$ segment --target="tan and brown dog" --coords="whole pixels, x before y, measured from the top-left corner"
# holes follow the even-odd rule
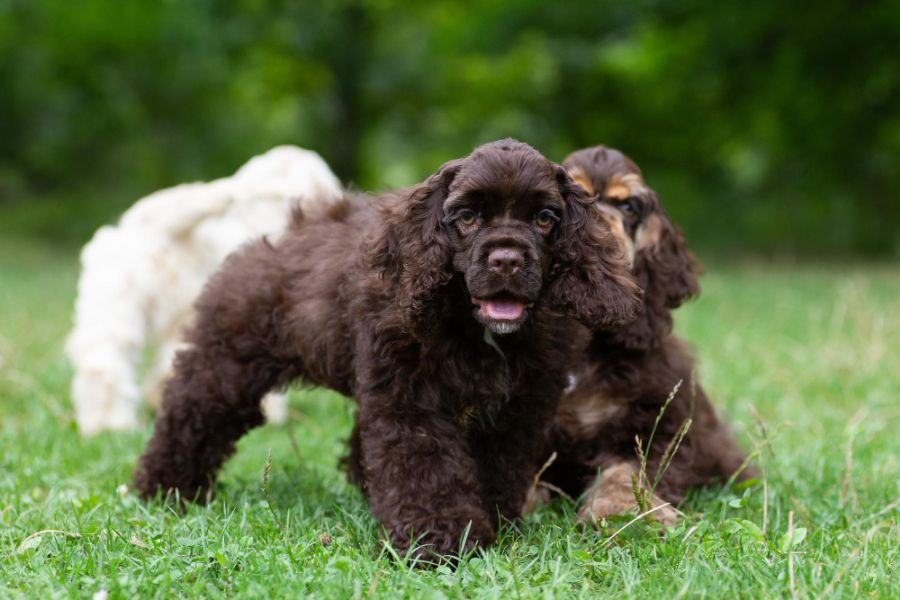
[[[562,163],[574,180],[596,197],[602,213],[630,261],[634,280],[644,292],[644,307],[636,320],[611,331],[596,331],[557,409],[554,447],[559,456],[544,475],[545,480],[573,496],[583,496],[578,517],[590,523],[604,517],[654,508],[653,517],[668,524],[675,521],[677,512],[671,507],[682,500],[689,488],[727,479],[743,467],[746,456],[735,444],[727,426],[718,419],[712,405],[695,378],[695,363],[685,343],[673,334],[671,311],[698,292],[699,265],[687,248],[680,230],[672,223],[654,191],[647,186],[637,165],[618,150],[598,145],[571,153]],[[647,472],[641,474],[636,438],[641,440]],[[750,467],[737,476],[743,480],[755,474]],[[656,421],[671,394],[671,399],[657,425]],[[642,485],[636,493],[632,476]]]

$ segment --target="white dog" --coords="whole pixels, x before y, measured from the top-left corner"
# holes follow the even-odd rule
[[[305,214],[321,213],[341,195],[341,184],[317,153],[283,145],[249,161],[234,176],[205,183],[191,183],[163,190],[141,199],[123,215],[117,226],[102,226],[82,251],[74,324],[65,348],[75,370],[72,391],[77,424],[84,435],[107,429],[131,429],[138,426],[139,401],[143,395],[154,407],[160,404],[162,385],[169,374],[182,330],[192,318],[192,304],[208,277],[228,254],[248,240],[267,234],[277,234],[286,226],[289,208],[297,204]],[[285,398],[273,395],[263,404],[269,421],[283,421],[286,416]]]

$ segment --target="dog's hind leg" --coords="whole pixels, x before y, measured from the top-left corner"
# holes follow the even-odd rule
[[[147,402],[153,409],[158,410],[161,406],[166,383],[172,375],[175,356],[179,348],[185,346],[180,340],[181,331],[167,337],[165,342],[160,343],[155,355],[153,364],[146,374],[142,390]],[[288,417],[288,403],[286,394],[277,392],[269,392],[262,401],[262,409],[267,423],[281,424],[286,422]]]
[[[220,466],[233,451],[235,442],[247,431],[265,421],[259,404],[263,396],[282,381],[289,367],[264,358],[247,360],[238,354],[204,345],[198,345],[177,354],[175,374],[166,386],[162,408],[156,419],[154,433],[141,459],[135,477],[135,485],[143,496],[152,496],[159,488],[164,492],[177,490],[183,499],[201,500],[213,481]]]
[[[287,383],[300,373],[300,362],[288,342],[280,338],[284,299],[283,278],[274,249],[260,242],[229,258],[222,270],[212,278],[198,301],[196,322],[185,337],[189,346],[176,355],[174,375],[165,388],[162,406],[155,423],[155,430],[142,457],[134,477],[135,488],[145,497],[177,490],[183,499],[204,500],[220,466],[233,451],[235,443],[246,431],[264,422],[260,404],[266,393]]]

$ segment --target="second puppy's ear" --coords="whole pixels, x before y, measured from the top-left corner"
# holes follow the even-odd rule
[[[650,267],[654,272],[654,278],[665,297],[667,308],[677,308],[686,300],[696,296],[699,292],[699,277],[702,272],[698,262],[688,248],[684,237],[678,226],[671,221],[666,213],[662,210],[660,218],[662,222],[662,233],[655,252],[651,252],[649,257]]]
[[[663,209],[659,208],[649,215],[635,234],[635,259],[632,271],[635,280],[644,291],[644,305],[636,320],[615,332],[616,338],[629,349],[644,350],[657,346],[672,330],[673,322],[671,310],[680,306],[683,302],[699,293],[699,278],[701,271],[698,263],[687,247],[682,233],[671,221]]]
[[[639,307],[640,290],[630,277],[626,258],[604,221],[596,215],[592,199],[582,187],[576,183],[561,166],[556,166],[555,174],[560,194],[564,203],[564,211],[551,248],[549,300],[552,306],[574,317],[591,329],[615,327],[633,319]]]
[[[684,236],[655,198],[654,193],[654,203],[657,207],[655,211],[649,215],[635,233],[635,248],[636,258],[635,273],[645,286],[648,299],[656,299],[667,308],[677,308],[686,300],[699,293],[699,278],[701,270],[697,261],[687,247]]]

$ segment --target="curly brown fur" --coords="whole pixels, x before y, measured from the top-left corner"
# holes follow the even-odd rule
[[[636,321],[610,331],[596,331],[574,376],[574,383],[565,393],[557,409],[554,440],[559,459],[544,476],[574,497],[587,492],[579,515],[586,520],[637,510],[637,500],[631,486],[631,473],[637,475],[640,467],[634,438],[639,437],[646,448],[656,419],[673,389],[682,382],[660,421],[646,456],[646,487],[654,481],[667,447],[676,439],[686,418],[693,421],[648,504],[678,503],[690,488],[728,478],[740,468],[746,456],[737,448],[726,425],[720,422],[701,386],[694,379],[695,362],[685,344],[672,334],[671,310],[699,291],[697,262],[687,249],[683,236],[664,211],[655,193],[643,181],[639,168],[620,151],[600,146],[573,152],[563,163],[575,180],[600,201],[603,216],[633,262],[633,278],[644,291],[644,305]],[[675,513],[669,509],[653,513],[661,521],[672,522]],[[745,479],[754,473],[751,467],[739,476]]]
[[[313,220],[298,214],[284,237],[275,243],[260,241],[231,256],[197,301],[198,323],[188,336],[189,348],[179,354],[152,437],[135,473],[135,484],[144,497],[175,490],[184,498],[205,498],[219,468],[243,433],[262,421],[258,402],[266,391],[295,381],[326,386],[353,397],[359,403],[347,462],[350,478],[359,484],[395,548],[402,553],[418,535],[425,555],[459,552],[465,529],[471,526],[463,550],[493,542],[500,518],[517,518],[544,446],[543,440],[565,382],[565,365],[572,364],[581,322],[592,328],[618,326],[636,313],[639,291],[630,279],[618,244],[595,213],[593,201],[565,172],[525,144],[506,140],[479,147],[465,159],[448,162],[422,184],[377,198],[348,197],[325,217]]]

